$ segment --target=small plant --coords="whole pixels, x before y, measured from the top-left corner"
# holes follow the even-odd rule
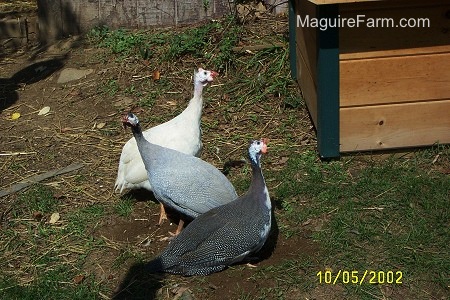
[[[105,211],[103,206],[99,205],[92,205],[87,207],[86,207],[69,214],[67,217],[68,223],[67,227],[65,229],[68,233],[83,236],[86,234],[86,228],[91,227],[96,224],[103,215]]]
[[[203,7],[205,11],[210,7],[210,0],[205,0],[201,1],[203,2]]]
[[[235,22],[232,18],[229,22],[229,28],[222,29],[223,35],[219,42],[218,48],[219,50],[217,54],[212,58],[212,63],[214,67],[218,70],[222,70],[227,69],[233,65],[236,58],[236,56],[232,49],[237,45],[239,38],[239,34],[241,30],[238,26],[234,26]]]
[[[185,55],[190,54],[196,57],[202,57],[204,54],[206,46],[210,43],[211,37],[210,33],[211,33],[215,25],[214,23],[210,23],[199,27],[188,30],[180,34],[174,35],[171,40],[170,47],[167,53],[167,58],[170,59],[181,56]]]
[[[102,87],[104,93],[106,93],[110,96],[115,96],[117,93],[119,89],[119,86],[116,80],[114,79],[109,79],[106,84]]]
[[[59,203],[58,199],[54,198],[52,190],[48,186],[37,184],[33,186],[28,190],[20,195],[19,200],[24,206],[28,210],[32,213],[34,212],[49,213],[53,212]]]
[[[114,207],[115,212],[120,216],[124,217],[128,217],[132,212],[133,210],[133,203],[132,199],[128,197],[124,197],[122,200],[117,203]]]

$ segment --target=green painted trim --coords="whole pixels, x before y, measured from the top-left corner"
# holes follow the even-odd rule
[[[296,59],[297,61],[296,52],[296,24],[295,5],[295,1],[297,0],[289,0],[289,49],[290,63],[291,75],[294,80],[298,79],[297,78],[297,66]]]
[[[330,27],[325,30],[321,30],[317,27],[317,77],[317,137],[319,154],[321,158],[336,158],[340,156],[339,145],[339,27]],[[317,17],[331,19],[337,18],[339,13],[338,4],[333,4],[329,5],[320,5],[316,6]]]

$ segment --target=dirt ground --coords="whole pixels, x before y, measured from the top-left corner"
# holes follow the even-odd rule
[[[173,75],[177,68],[181,71],[194,70],[195,62],[187,61],[176,67],[171,67],[170,74],[161,66],[161,77],[168,76],[176,83],[175,91],[155,103],[152,108],[137,107],[135,96],[111,95],[105,90],[110,78],[116,78],[119,83],[148,80],[152,71],[142,64],[101,60],[102,51],[74,37],[46,48],[19,51],[0,60],[0,84],[2,88],[0,96],[0,153],[6,154],[0,157],[1,172],[0,187],[4,189],[28,177],[80,162],[84,166],[79,170],[45,180],[45,184],[52,187],[68,210],[96,203],[107,203],[113,205],[121,200],[121,196],[113,192],[113,188],[121,149],[125,141],[131,137],[131,133],[122,129],[119,120],[123,112],[134,109],[144,121],[149,116],[161,115],[162,119],[175,115],[185,107],[192,94],[192,79]],[[161,226],[156,225],[159,206],[152,201],[152,194],[144,192],[130,194],[135,201],[131,216],[123,218],[114,213],[94,222],[93,231],[86,234],[105,239],[109,244],[108,251],[91,253],[83,272],[94,276],[111,290],[119,291],[126,290],[131,282],[135,282],[140,266],[129,259],[119,266],[113,264],[122,248],[140,249],[146,259],[152,259],[167,243],[158,240],[176,228],[176,224],[165,223]],[[271,278],[255,280],[253,268],[244,265],[210,276],[206,279],[169,277],[170,285],[162,284],[158,278],[151,287],[144,278],[141,288],[148,288],[149,299],[156,295],[164,300],[179,296],[183,287],[202,286],[196,290],[195,299],[235,299],[244,291],[250,295],[262,287],[267,288],[277,284]],[[246,117],[246,111],[240,112],[231,124],[214,112],[214,105],[223,105],[224,95],[216,95],[214,87],[208,87],[204,93],[213,100],[206,104],[203,113],[203,122],[219,121],[219,130],[230,137],[230,142],[222,145],[215,145],[211,135],[203,135],[204,150],[202,158],[221,167],[226,159],[241,159],[245,153],[240,140],[232,140],[233,131],[254,124]],[[291,237],[288,242],[284,237],[273,235],[266,250],[268,259],[262,259],[257,266],[268,266],[301,253],[312,256],[317,254],[317,248],[306,232],[303,236]],[[56,83],[62,70],[67,68],[92,69],[92,73],[78,80],[62,83]],[[306,111],[298,110],[300,130],[313,136]],[[2,206],[12,203],[19,193],[14,193],[2,198]],[[288,299],[300,299],[294,287]],[[39,115],[39,110],[47,106],[51,109],[46,115]],[[274,117],[270,114],[266,114],[262,123],[266,123]],[[127,293],[123,292],[116,299],[128,299]],[[276,99],[273,104],[275,109],[280,108],[280,100]],[[14,113],[20,113],[20,118],[13,120]],[[146,128],[158,123],[144,123]],[[227,81],[219,78],[217,85]],[[268,127],[277,127],[277,121]],[[277,137],[272,142],[277,143]]]

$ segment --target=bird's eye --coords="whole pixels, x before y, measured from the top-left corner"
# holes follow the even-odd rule
[[[260,145],[260,141],[256,141],[258,142],[255,144]]]
[[[205,70],[204,73],[205,77],[207,74],[207,72]]]

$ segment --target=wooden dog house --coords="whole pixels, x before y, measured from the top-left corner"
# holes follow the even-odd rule
[[[450,143],[450,2],[446,0],[290,0],[289,12],[291,71],[300,86],[310,114],[317,131],[318,148],[321,158],[338,157],[343,152],[398,148]]]

